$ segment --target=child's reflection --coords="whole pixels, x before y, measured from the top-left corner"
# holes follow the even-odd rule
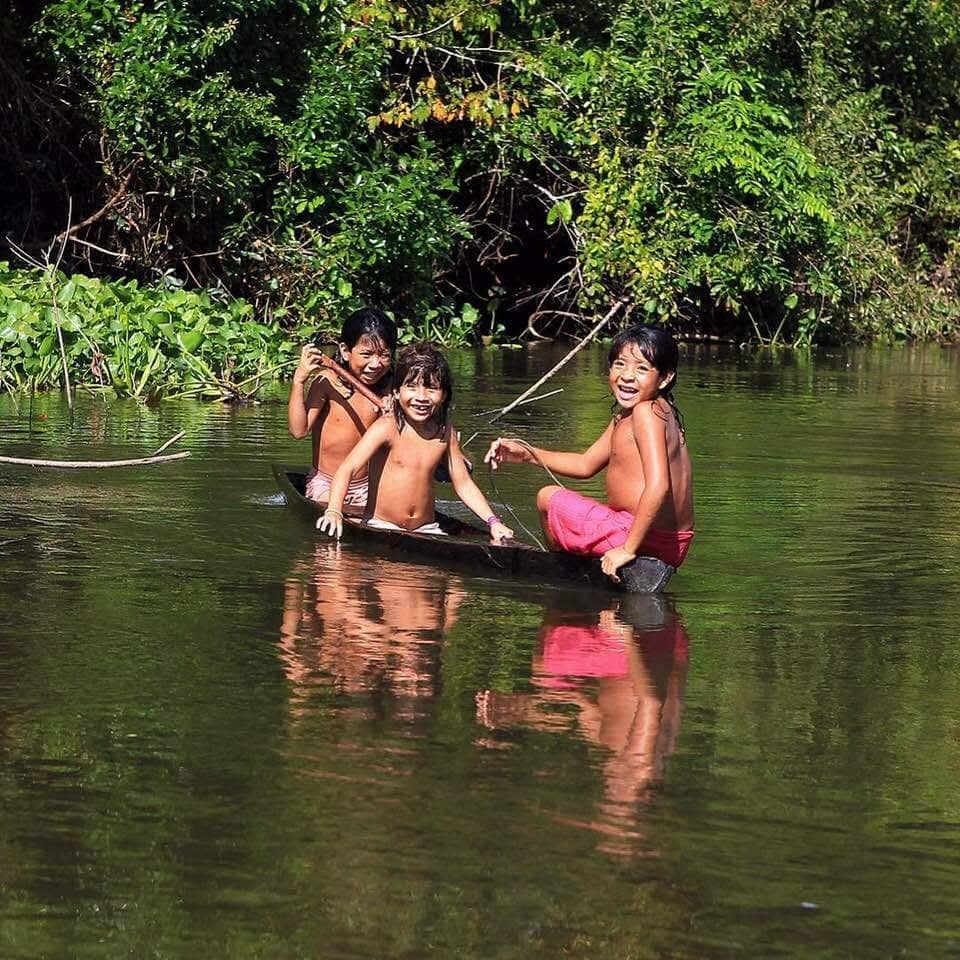
[[[592,822],[567,821],[605,834],[604,849],[620,855],[629,852],[631,839],[636,837],[638,805],[646,801],[649,789],[662,776],[665,759],[675,750],[688,664],[688,638],[682,622],[667,601],[660,597],[632,596],[622,599],[617,607],[598,611],[547,609],[532,669],[533,693],[509,694],[485,691],[477,696],[478,720],[492,730],[518,725],[559,732],[569,729],[569,706],[575,707],[578,734],[605,751],[601,763],[605,791]]]
[[[312,690],[322,687],[350,694],[368,693],[402,699],[430,696],[435,692],[439,660],[437,655],[443,636],[453,625],[464,593],[459,578],[443,570],[343,553],[334,545],[318,544],[313,555],[295,569],[286,582],[280,646],[286,674],[292,689],[294,715],[301,713]]]

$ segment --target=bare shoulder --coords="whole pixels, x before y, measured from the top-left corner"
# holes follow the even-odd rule
[[[317,391],[319,395],[329,396],[329,392],[333,386],[332,382],[334,375],[330,370],[322,369],[312,381],[310,389],[311,393]]]
[[[321,371],[310,383],[307,394],[307,403],[318,405],[328,401],[331,395],[331,387],[329,379],[328,371]]]
[[[659,408],[658,400],[639,403],[630,411],[630,420],[635,430],[654,431],[663,434],[666,430],[668,419]]]
[[[380,443],[389,443],[396,439],[399,434],[395,418],[391,415],[385,415],[377,418],[367,429],[365,435],[373,438]]]

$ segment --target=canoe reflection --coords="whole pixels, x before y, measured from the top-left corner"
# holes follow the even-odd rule
[[[684,625],[669,601],[662,597],[626,596],[614,607],[583,612],[554,606],[546,610],[532,669],[532,692],[503,694],[489,689],[477,695],[477,719],[490,731],[521,727],[566,734],[573,728],[581,738],[601,749],[599,764],[603,781],[603,795],[590,822],[557,817],[572,825],[592,829],[606,836],[601,846],[610,853],[631,853],[631,841],[638,838],[638,816],[664,772],[665,759],[676,749],[688,664],[689,642]]]
[[[285,673],[290,682],[294,714],[317,688],[352,694],[366,693],[401,698],[431,696],[436,690],[439,667],[439,650],[444,634],[453,626],[464,592],[459,578],[448,572],[422,566],[353,556],[330,544],[318,544],[314,552],[297,566],[286,581],[280,647]]]

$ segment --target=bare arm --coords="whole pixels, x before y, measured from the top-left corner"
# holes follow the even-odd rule
[[[396,426],[392,418],[385,417],[376,421],[363,435],[336,471],[330,486],[327,509],[318,525],[318,529],[338,538],[342,535],[343,502],[353,475],[370,461],[374,454],[385,444],[389,443]]]
[[[312,384],[306,398],[304,388],[311,375],[322,368],[317,357],[320,353],[319,349],[311,345],[306,345],[302,350],[300,362],[295,372],[288,402],[288,428],[292,436],[300,440],[309,435],[326,401],[322,391],[322,382],[318,379]]]
[[[556,474],[577,479],[586,479],[594,476],[607,466],[610,456],[613,427],[612,421],[598,439],[584,453],[554,451],[522,444],[514,440],[499,438],[492,442],[484,459],[495,469],[502,463],[541,463]]]
[[[467,469],[455,430],[451,424],[449,427],[448,467],[453,487],[461,501],[485,522],[494,514],[486,498],[475,482]],[[490,524],[491,537],[497,544],[505,539],[513,539],[513,531],[500,521]]]
[[[644,489],[636,508],[633,522],[624,545],[606,552],[602,560],[602,570],[616,579],[616,570],[636,557],[639,548],[652,525],[670,490],[669,457],[667,443],[666,423],[657,413],[651,403],[641,403],[631,412],[631,425],[643,466],[644,480]]]

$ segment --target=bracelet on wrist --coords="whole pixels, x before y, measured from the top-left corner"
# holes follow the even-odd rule
[[[485,523],[489,526],[502,523],[502,520],[497,516],[492,514],[486,519]]]
[[[324,512],[324,516],[334,516],[339,517],[342,521],[344,518],[344,514],[340,511],[333,509],[327,508]]]

